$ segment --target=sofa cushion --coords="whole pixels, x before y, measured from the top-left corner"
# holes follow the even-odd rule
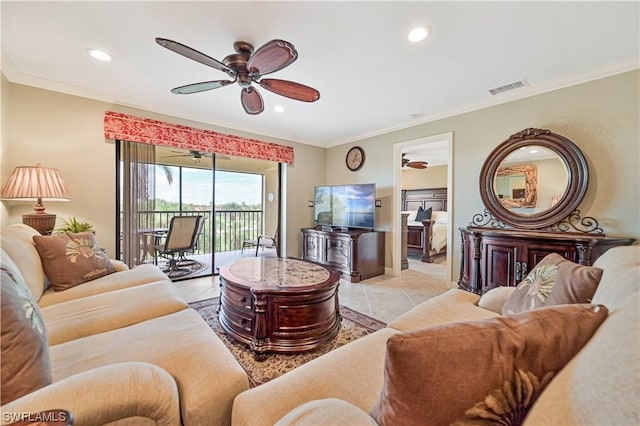
[[[68,289],[62,292],[55,291],[51,288],[47,289],[42,295],[38,303],[42,307],[99,294],[164,280],[168,281],[168,277],[164,274],[158,266],[150,264],[137,265],[133,268],[104,276],[83,284]]]
[[[590,303],[602,275],[602,269],[588,266],[582,266],[568,260],[555,252],[544,257],[527,276],[521,282],[505,302],[502,311],[503,315],[517,313],[543,306],[574,303]]]
[[[234,426],[247,425],[272,425],[292,410],[305,403],[316,399],[335,398],[341,399],[367,412],[376,401],[382,384],[386,342],[396,331],[387,327],[327,353],[285,374],[259,386],[243,392],[235,398],[232,417]]]
[[[483,294],[478,302],[478,307],[489,310],[501,315],[503,307],[505,303],[511,295],[516,289],[515,287],[500,286],[492,289]]]
[[[99,367],[122,362],[147,362],[166,370],[177,382],[180,398],[182,423],[186,425],[227,425],[231,423],[231,408],[235,396],[248,388],[248,380],[245,372],[224,344],[194,309],[185,309],[178,312],[138,323],[133,325],[77,339],[50,347],[53,382]]]
[[[62,291],[75,286],[111,273],[117,272],[106,255],[96,243],[93,233],[89,232],[80,233],[68,233],[51,236],[33,236],[33,240],[40,256],[45,273],[55,291]]]
[[[17,270],[7,265],[7,259],[3,259],[0,282],[1,290],[0,300],[1,324],[1,376],[0,380],[1,386],[0,392],[2,405],[41,388],[51,383],[52,379],[46,331],[37,305],[23,279]]]
[[[530,411],[525,421],[525,425],[637,425],[640,419],[640,364],[638,355],[640,344],[640,270],[636,269],[636,291],[627,295],[626,300],[609,313],[608,317],[582,349],[551,382]]]
[[[377,426],[377,423],[364,411],[354,405],[342,400],[335,398],[328,398],[308,402],[297,407],[275,423],[275,426],[335,426],[339,425],[358,426]]]
[[[480,308],[476,305],[481,297],[473,293],[457,289],[451,289],[446,292],[424,302],[414,307],[403,315],[388,323],[388,327],[401,331],[409,331],[435,325],[439,325],[461,320],[477,320],[499,316],[499,314]]]
[[[38,301],[45,290],[46,279],[40,257],[35,247],[33,240],[33,236],[40,235],[38,231],[26,225],[20,224],[16,224],[1,228],[0,236],[0,245],[9,257],[14,261],[31,292],[34,300]]]
[[[135,324],[150,319],[174,313],[189,307],[177,293],[176,287],[170,281],[158,281],[151,283],[89,296],[56,304],[42,308],[41,312],[47,328],[49,344],[55,345],[76,339]]]
[[[598,267],[603,269],[603,274],[597,289],[593,297],[593,303],[602,304],[608,307],[611,312],[615,311],[618,306],[627,302],[631,294],[636,293],[640,287],[640,245],[632,245],[634,246],[617,247],[610,249],[601,256],[594,262],[594,266]]]
[[[477,416],[491,412],[491,400],[509,401],[505,416],[517,416],[521,420],[533,401],[553,374],[557,373],[583,346],[607,316],[607,309],[597,305],[574,304],[548,307],[528,311],[509,317],[492,318],[480,321],[458,322],[395,335],[388,340],[385,364],[384,384],[377,403],[371,410],[372,416],[382,425],[405,425],[418,423],[426,425],[450,424],[467,416],[466,422],[478,420]],[[503,415],[497,411],[491,415]]]

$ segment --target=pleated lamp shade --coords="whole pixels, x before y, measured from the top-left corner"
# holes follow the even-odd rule
[[[15,168],[2,190],[0,198],[11,200],[36,200],[33,214],[27,214],[23,215],[23,223],[34,228],[42,234],[48,234],[55,226],[56,215],[45,212],[45,208],[41,201],[45,200],[66,201],[70,200],[68,192],[58,170],[50,168],[42,167],[38,164],[35,166],[20,166]]]

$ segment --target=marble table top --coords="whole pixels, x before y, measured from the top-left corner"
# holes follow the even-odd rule
[[[240,259],[229,266],[229,272],[236,277],[247,282],[278,287],[301,287],[314,285],[322,283],[331,277],[329,270],[320,265],[298,259],[282,258],[263,258],[257,257],[253,258]]]

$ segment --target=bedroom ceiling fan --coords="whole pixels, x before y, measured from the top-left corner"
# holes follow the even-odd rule
[[[422,161],[411,161],[407,158],[405,153],[403,153],[402,156],[402,167],[408,167],[416,169],[426,169],[428,164],[428,162]]]
[[[242,41],[234,42],[234,49],[236,53],[226,56],[221,62],[181,43],[163,38],[155,38],[156,42],[161,46],[181,55],[223,72],[229,76],[232,80],[215,80],[189,84],[171,89],[173,94],[190,94],[220,88],[237,82],[241,88],[241,103],[246,113],[252,115],[260,114],[264,109],[263,99],[252,83],[256,83],[265,89],[282,96],[292,99],[307,102],[316,102],[321,94],[314,88],[295,82],[277,79],[263,79],[262,76],[282,69],[294,62],[298,56],[296,49],[291,43],[278,39],[269,41],[254,52],[254,48],[252,44]]]

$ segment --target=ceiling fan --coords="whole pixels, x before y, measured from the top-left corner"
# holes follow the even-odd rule
[[[209,157],[207,158],[213,157],[214,153],[202,152],[195,150],[191,150],[187,153],[188,152],[178,151],[170,151],[172,152],[176,154],[177,155],[172,155],[166,156],[166,158],[181,157],[191,157],[195,160],[197,159],[201,159],[205,157]]]
[[[194,83],[174,88],[170,91],[175,94],[190,94],[220,88],[236,82],[241,86],[241,103],[246,113],[253,115],[260,114],[264,109],[263,98],[251,83],[256,83],[265,89],[282,96],[305,102],[313,102],[319,99],[320,93],[314,88],[295,82],[277,79],[263,79],[262,76],[282,69],[289,65],[297,59],[298,54],[294,46],[289,42],[277,39],[268,42],[254,52],[254,48],[252,44],[242,41],[238,41],[234,43],[235,54],[228,55],[221,62],[202,53],[178,42],[162,38],[155,38],[156,42],[161,46],[181,55],[218,70],[225,72],[232,80],[217,80]]]
[[[427,168],[428,162],[422,161],[411,161],[407,158],[405,158],[406,153],[402,153],[402,167],[408,167],[416,169],[423,169]]]
[[[211,158],[215,155],[217,160],[226,160],[231,158],[226,155],[216,154],[209,152],[203,152],[195,150],[189,150],[189,152],[181,151],[170,151],[177,155],[169,155],[164,158],[185,157],[191,157],[195,161],[201,160],[203,158]]]

